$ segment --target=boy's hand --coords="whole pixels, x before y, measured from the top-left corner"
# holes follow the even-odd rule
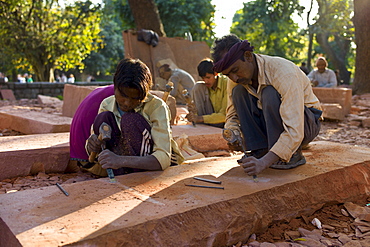
[[[91,134],[87,141],[87,149],[89,153],[95,152],[97,153],[101,151],[101,149],[102,141],[99,140],[97,135],[95,134]]]
[[[117,169],[122,167],[121,163],[122,161],[122,157],[124,156],[120,156],[107,149],[105,149],[99,154],[98,161],[102,166],[102,168],[106,169],[108,168]]]

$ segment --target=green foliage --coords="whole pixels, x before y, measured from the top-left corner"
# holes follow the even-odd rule
[[[123,47],[122,30],[122,23],[116,12],[111,10],[115,8],[115,1],[109,0],[105,0],[104,3],[103,13],[100,25],[101,31],[99,34],[102,40],[98,50],[91,52],[87,58],[83,61],[85,65],[84,73],[85,73],[97,76],[102,75],[112,75],[114,72],[118,63],[123,57],[124,51]]]
[[[210,0],[154,0],[158,8],[161,20],[163,24],[166,33],[168,37],[184,37],[186,31],[192,33],[193,40],[200,41],[204,41],[211,45],[215,37],[215,33],[213,31],[215,24],[213,21],[215,11],[214,7],[210,2]],[[129,5],[126,0],[123,0],[118,9],[119,10],[124,29],[134,29],[135,25]]]
[[[292,16],[294,13],[301,15],[303,11],[303,7],[299,5],[298,0],[257,0],[244,3],[244,8],[238,11],[234,16],[231,31],[243,39],[248,39],[255,48],[255,53],[260,53],[280,56],[296,62],[300,61],[299,57],[302,50],[305,46],[305,40],[303,35],[299,31],[298,25],[293,21]]]
[[[80,1],[76,1],[73,5],[61,6],[57,0],[2,0],[0,3],[0,37],[0,46],[12,54],[10,61],[16,66],[29,65],[33,69],[37,80],[48,81],[50,73],[54,68],[66,70],[79,66],[83,68],[82,60],[92,51],[98,48],[98,44],[102,42],[98,36],[100,16],[99,10],[100,6],[95,6],[89,1],[84,2]]]
[[[327,39],[330,47],[339,58],[345,60],[345,64],[350,67],[354,67],[354,54],[355,56],[354,46],[350,43],[354,44],[354,26],[352,21],[353,13],[353,0],[334,0],[330,1],[324,0],[317,0],[319,6],[319,10],[318,17],[316,21],[313,25],[313,29],[316,34],[323,33],[327,34]],[[315,50],[315,54],[320,54],[325,53],[325,48],[323,51],[322,47],[317,47]]]
[[[214,34],[213,29],[215,25],[213,22],[214,13],[215,11],[214,7],[209,0],[155,0],[163,23],[166,34],[170,37],[184,37],[185,32],[189,32],[192,34],[193,40],[201,41],[205,41],[209,44],[211,44],[214,38]]]

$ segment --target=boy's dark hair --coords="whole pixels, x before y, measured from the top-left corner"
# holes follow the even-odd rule
[[[197,68],[199,76],[202,77],[206,76],[207,73],[212,74],[214,74],[213,67],[214,65],[212,60],[208,58],[204,59],[203,59],[199,64]]]
[[[114,88],[119,90],[120,93],[123,93],[123,88],[134,88],[139,90],[140,94],[140,100],[144,100],[152,86],[152,76],[150,71],[146,64],[138,59],[126,58],[121,60],[117,66],[114,76],[113,80],[114,84]]]
[[[230,35],[226,35],[219,39],[216,39],[212,48],[213,52],[212,54],[213,62],[216,63],[220,60],[221,60],[224,55],[225,54],[229,51],[232,46],[239,42],[242,42],[242,40],[238,38],[235,34],[228,34]]]

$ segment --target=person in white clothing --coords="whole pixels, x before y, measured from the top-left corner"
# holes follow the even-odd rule
[[[70,74],[70,75],[67,81],[69,83],[74,83],[75,82],[75,78],[73,74]]]
[[[316,67],[318,68],[313,70],[307,75],[310,80],[313,87],[326,87],[330,88],[338,86],[337,85],[337,81],[336,76],[333,70],[327,68],[328,63],[324,57],[319,57],[316,62]]]

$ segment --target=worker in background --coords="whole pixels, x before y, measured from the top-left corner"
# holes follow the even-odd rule
[[[196,109],[195,109],[197,114],[194,114],[195,110],[191,109],[194,105],[189,105],[189,113],[186,117],[190,122],[201,123],[207,124],[216,127],[223,128],[225,121],[226,117],[227,99],[228,101],[227,87],[229,79],[225,76],[217,73],[212,70],[214,65],[212,60],[207,58],[200,62],[197,68],[199,76],[204,80],[202,81],[198,81],[194,86],[191,95]]]
[[[300,68],[306,75],[309,74],[309,71],[307,67],[305,62],[302,62]]]
[[[173,82],[173,89],[170,94],[174,97],[175,97],[177,105],[178,104],[186,104],[186,101],[182,93],[185,88],[188,92],[190,94],[194,85],[195,85],[195,81],[193,77],[187,72],[184,70],[176,68],[172,70],[168,64],[163,64],[163,65],[159,67],[159,76],[165,80]]]
[[[327,68],[328,64],[325,58],[323,57],[319,57],[316,62],[316,66],[317,68],[313,70],[307,75],[310,80],[313,87],[325,87],[329,88],[336,87],[337,85],[337,78],[333,70]]]

